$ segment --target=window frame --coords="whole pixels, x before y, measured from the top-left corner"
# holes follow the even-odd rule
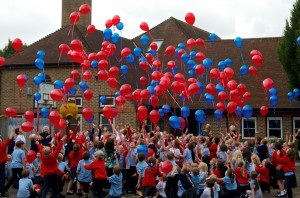
[[[163,44],[165,40],[166,39],[155,39],[151,42],[155,42],[156,43],[158,47],[156,51],[158,52]],[[150,49],[150,45],[147,50],[147,52],[150,52],[151,48]],[[158,42],[162,42],[161,43],[159,46]]]
[[[242,137],[242,139],[250,139],[254,137],[245,137],[244,133],[245,129],[247,130],[246,126],[244,126],[244,121],[248,119],[244,118],[246,117],[242,117],[241,123],[242,121],[241,125],[242,129],[241,127]],[[257,132],[257,124],[258,126],[257,121],[257,117],[251,117],[247,120],[251,119],[254,119],[255,121],[255,135]]]
[[[68,97],[68,102],[71,100],[75,100],[75,102],[78,108],[82,108],[83,104],[83,101],[82,96],[73,96],[75,97],[71,96],[73,97]],[[78,99],[80,99],[80,104],[77,104],[76,101]]]
[[[108,126],[106,127],[111,128],[110,124],[106,125],[103,125],[102,123],[102,119],[103,117],[108,120],[108,119],[104,117],[103,113],[99,113],[99,126],[101,124],[103,126]],[[112,121],[112,125],[116,124],[115,123],[115,118],[113,118]]]
[[[278,138],[282,139],[284,138],[283,133],[283,121],[282,117],[267,117],[267,136],[269,139],[273,139]],[[269,121],[272,120],[280,120],[281,123],[280,128],[281,132],[281,136],[279,137],[274,136],[270,137],[269,130],[270,130],[269,125]],[[270,129],[274,129],[276,128],[272,128]]]
[[[295,126],[295,120],[300,120],[300,117],[293,117],[293,127],[292,125],[293,129],[292,133],[294,136],[294,134],[298,132],[294,129],[296,129]],[[300,129],[300,128],[299,127],[299,129]]]
[[[115,107],[116,105],[115,101],[115,97],[113,96],[106,96],[105,95],[106,99],[111,98],[113,99],[113,104],[112,105],[102,104],[100,101],[100,97],[102,96],[99,96],[99,106],[100,108],[104,108],[106,106],[111,107]]]

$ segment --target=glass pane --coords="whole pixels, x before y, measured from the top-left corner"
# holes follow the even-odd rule
[[[279,129],[269,129],[269,137],[276,137],[281,138],[281,130]]]
[[[245,139],[247,137],[254,137],[255,135],[255,129],[250,129],[249,127],[249,131],[247,128],[244,128],[244,135]]]
[[[109,125],[109,122],[107,118],[106,118],[102,115],[101,114],[101,118],[100,122],[101,124],[106,126]]]
[[[275,128],[280,129],[281,127],[281,120],[269,120],[269,128]]]
[[[100,99],[99,97],[100,106],[106,106],[104,105],[114,106],[115,105],[114,102],[114,97],[106,97],[106,99],[105,103],[101,103],[100,100]]]
[[[254,129],[255,129],[255,119],[250,119],[247,121],[245,118],[244,120],[244,128],[247,128],[247,123],[248,123],[248,127]]]
[[[295,126],[294,124],[295,128],[299,129],[300,127],[300,119],[295,119],[294,122]]]

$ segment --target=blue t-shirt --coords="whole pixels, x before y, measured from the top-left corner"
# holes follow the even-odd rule
[[[123,154],[119,154],[120,158],[119,159],[119,165],[121,169],[124,169],[124,158]]]
[[[231,182],[231,178],[230,178],[227,176],[225,176],[222,180],[224,181],[226,189],[229,190],[236,190],[237,188],[236,178],[234,175],[234,180],[232,184]]]
[[[210,156],[210,152],[208,147],[203,147],[203,156],[208,156],[209,157]]]
[[[108,178],[108,180],[111,185],[111,186],[110,190],[109,195],[115,197],[121,196],[122,192],[122,179],[123,177],[121,172],[119,175],[114,174]]]
[[[33,163],[34,166],[37,170],[34,176],[40,176],[41,168],[42,167],[38,167],[41,165],[41,159],[40,158],[36,158]]]
[[[33,183],[31,179],[27,178],[21,178],[19,181],[19,190],[18,188],[17,198],[26,198],[30,196],[30,191],[33,187]]]
[[[222,151],[218,153],[218,162],[221,162],[226,163],[227,161],[227,153],[224,151]]]
[[[131,149],[129,153],[128,153],[130,161],[130,166],[136,166],[135,163],[136,158],[137,154],[137,149],[133,149],[132,151]]]
[[[19,148],[18,148],[14,150],[12,154],[12,160],[11,167],[14,168],[23,168],[22,159],[23,159],[25,158],[25,154],[24,150],[23,150]]]
[[[205,173],[201,171],[199,174],[200,175],[193,175],[195,174],[191,173],[191,179],[193,183],[197,193],[198,196],[199,194],[199,189],[204,189],[205,187],[206,179],[206,175]],[[204,184],[202,185],[200,187],[200,184]]]
[[[178,183],[178,189],[177,196],[181,197],[185,191],[185,190],[182,185],[180,181],[178,181],[177,185]]]
[[[148,166],[149,165],[145,162],[147,161],[141,161],[143,162],[138,162],[136,166],[136,169],[138,174],[142,174],[142,179],[144,176],[145,170]]]
[[[68,164],[65,162],[62,161],[58,163],[58,169],[64,173],[69,169]]]
[[[185,156],[184,159],[184,163],[193,163],[192,154],[191,150],[187,148],[184,150],[183,156],[184,155]]]
[[[35,178],[34,177],[34,170],[35,168],[33,164],[31,162],[30,164],[28,163],[27,162],[26,167],[29,171],[29,176],[27,176],[31,179]]]
[[[11,167],[11,162],[6,162],[5,165],[5,176],[8,177],[12,177],[13,175]]]
[[[84,182],[88,183],[92,181],[92,172],[91,170],[87,170],[83,167],[83,163],[85,163],[87,165],[91,163],[93,161],[89,159],[90,160],[80,160],[77,167],[77,171],[79,171],[79,174],[77,175],[78,181],[83,182]]]

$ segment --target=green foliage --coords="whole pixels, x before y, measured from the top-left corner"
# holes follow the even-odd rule
[[[297,0],[293,6],[291,13],[290,21],[286,21],[286,24],[283,37],[280,39],[279,44],[277,51],[279,58],[281,63],[284,67],[289,79],[289,84],[291,89],[296,88],[300,88],[300,47],[297,46],[297,39],[300,35],[300,0]]]
[[[15,51],[12,46],[12,40],[8,39],[8,43],[7,46],[6,44],[4,48],[0,50],[0,56],[5,58],[9,57],[9,56],[14,54],[15,52]],[[20,50],[22,50],[28,46],[26,45],[28,44],[24,43],[22,49]]]

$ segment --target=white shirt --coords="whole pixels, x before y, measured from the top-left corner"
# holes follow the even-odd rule
[[[23,141],[25,145],[26,143],[25,136],[23,135],[17,135],[16,140],[15,138],[15,142],[22,141]]]
[[[179,161],[180,160],[176,158],[179,158],[181,154],[180,149],[176,148],[170,148],[170,151],[174,154],[175,158],[176,156],[175,161]]]

